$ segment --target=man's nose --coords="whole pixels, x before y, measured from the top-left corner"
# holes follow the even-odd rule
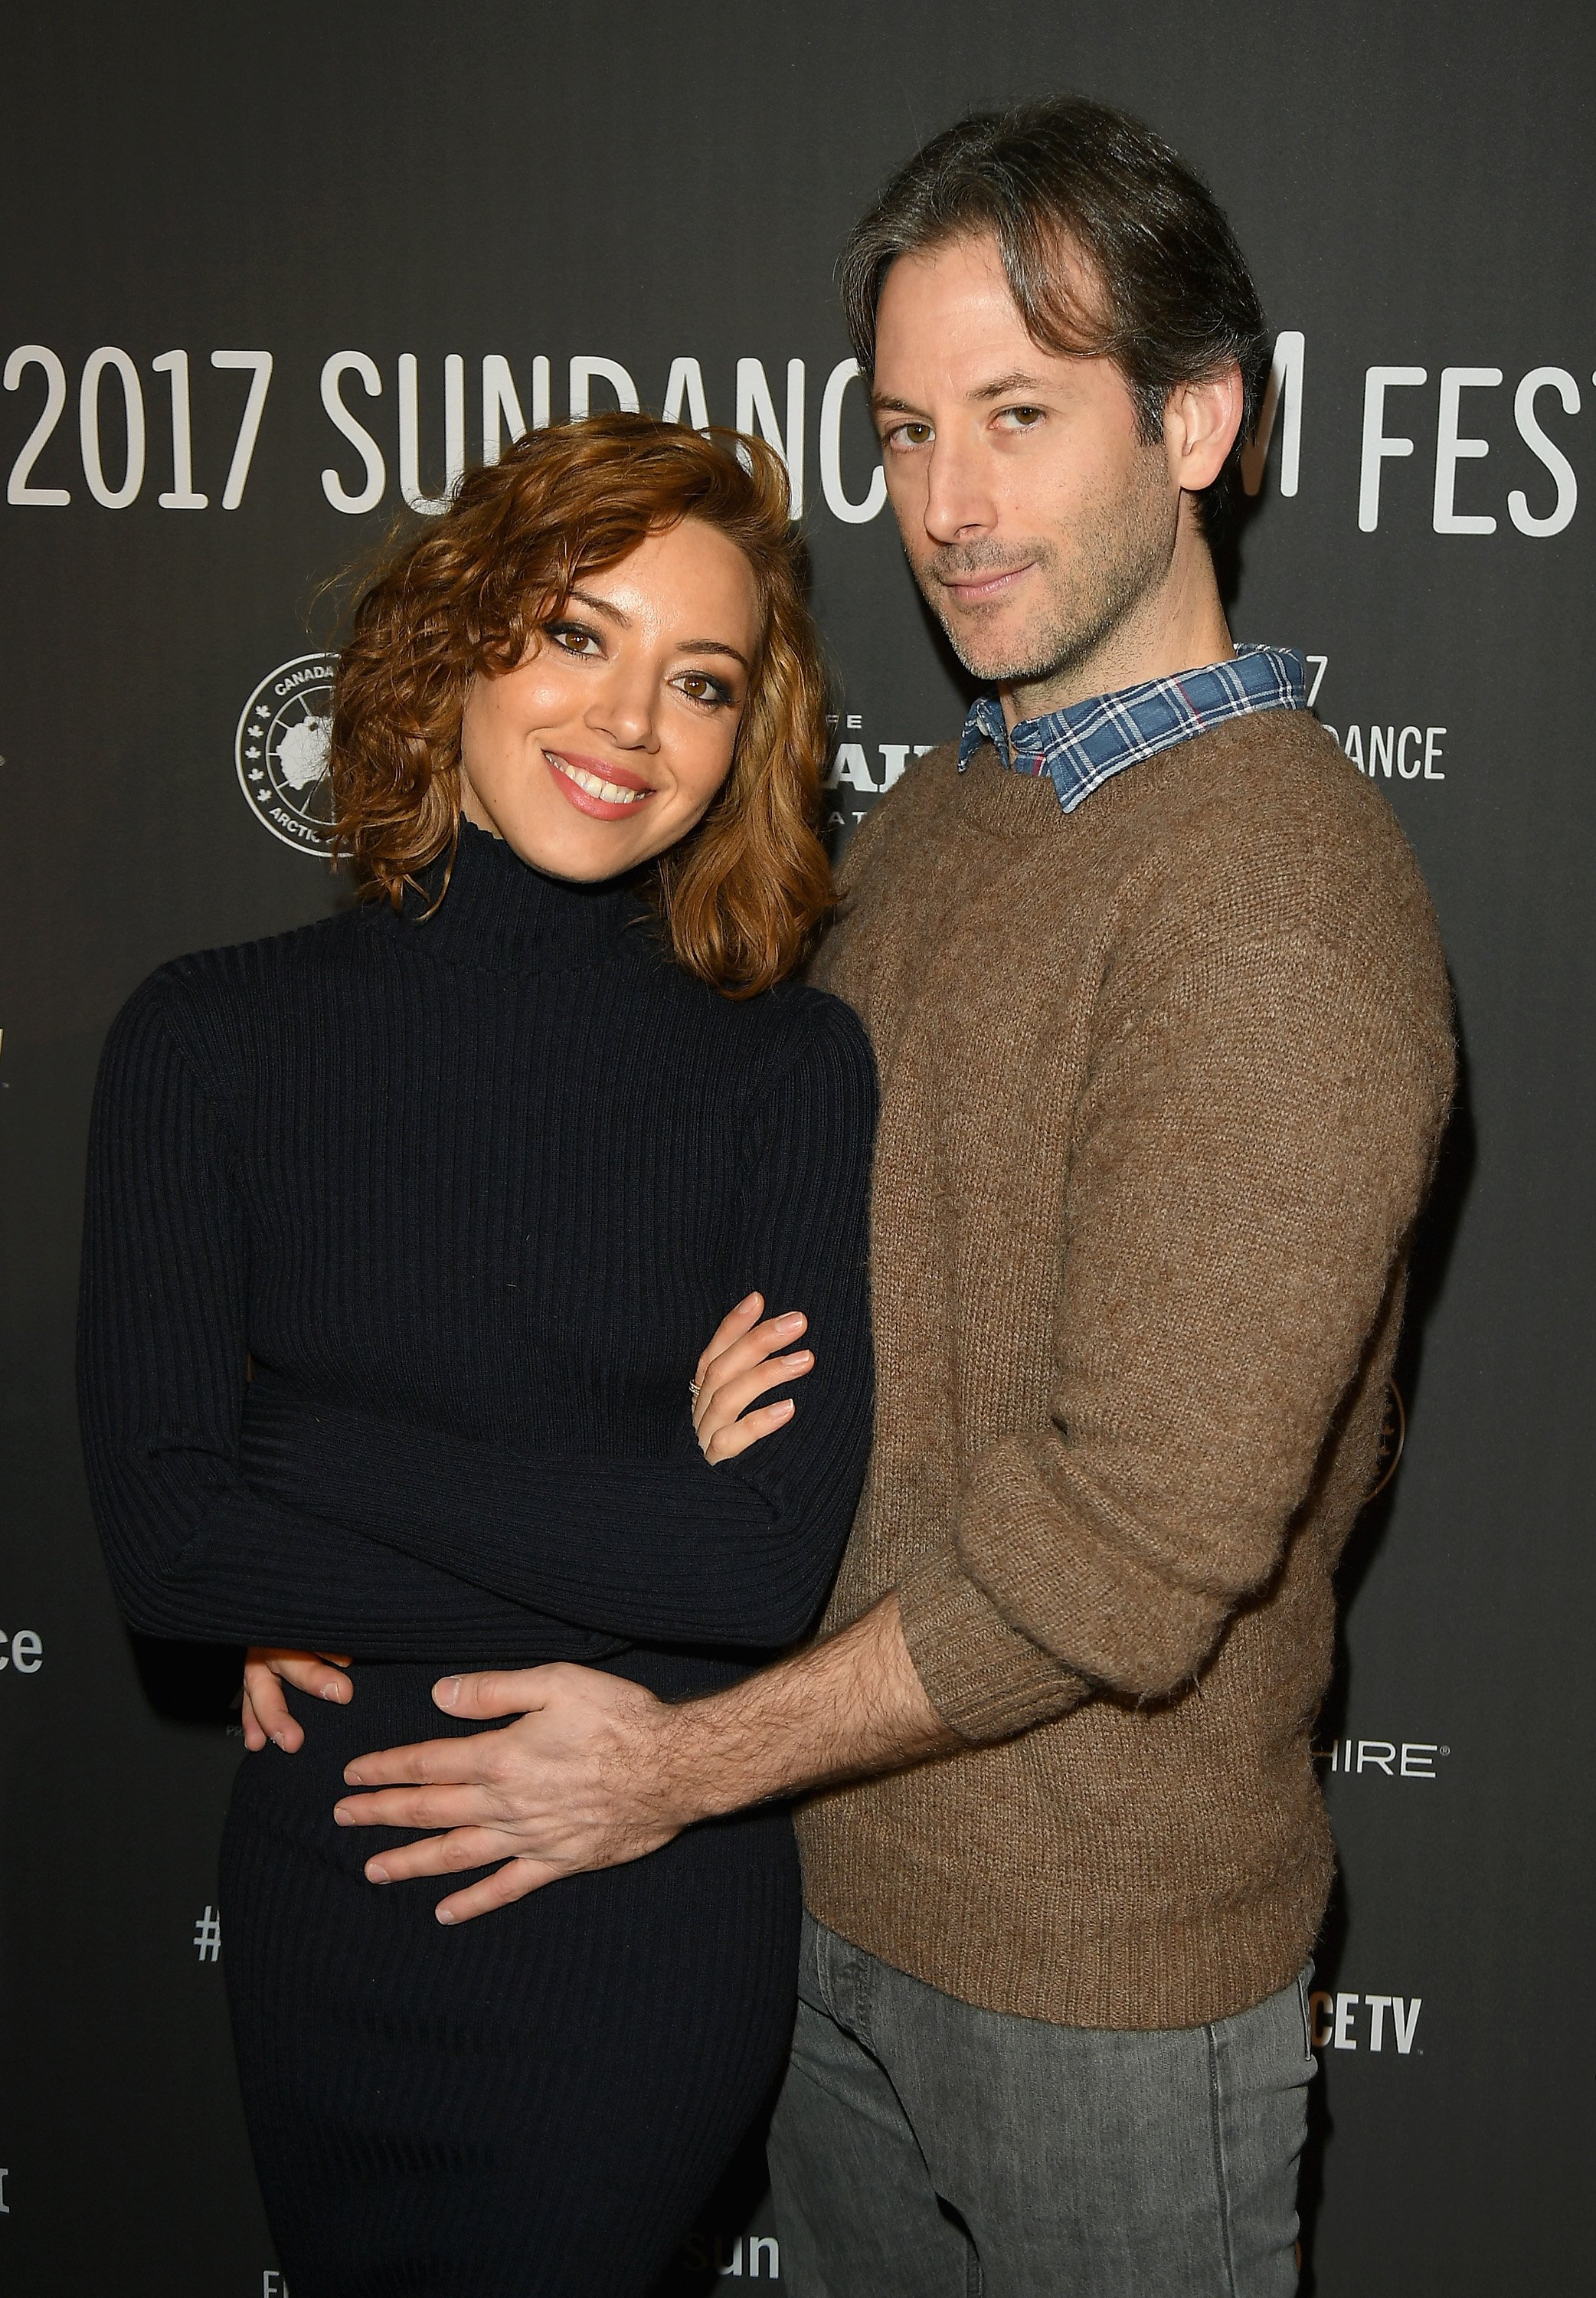
[[[967,542],[988,533],[997,522],[996,507],[980,452],[961,440],[938,435],[927,459],[927,488],[923,516],[927,536],[939,544]]]

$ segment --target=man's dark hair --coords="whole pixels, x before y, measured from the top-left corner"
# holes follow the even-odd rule
[[[1217,479],[1198,497],[1210,538],[1223,529],[1236,507],[1242,446],[1253,435],[1267,384],[1271,351],[1261,301],[1229,224],[1208,188],[1158,136],[1127,114],[1082,98],[1054,98],[997,113],[971,115],[933,138],[900,169],[850,236],[840,260],[840,287],[848,331],[864,372],[873,373],[877,309],[887,270],[898,257],[976,235],[995,236],[1010,289],[1032,339],[1054,353],[1112,357],[1124,376],[1137,407],[1139,434],[1148,444],[1161,438],[1167,396],[1180,384],[1206,380],[1236,363],[1242,377],[1245,407],[1236,445]]]

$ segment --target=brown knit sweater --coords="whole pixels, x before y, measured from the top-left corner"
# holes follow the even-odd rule
[[[885,1961],[974,2005],[1066,2024],[1146,2029],[1190,2026],[1239,2012],[1289,1981],[1309,1955],[1325,1905],[1333,1856],[1310,1740],[1332,1662],[1332,1570],[1371,1480],[1402,1307],[1406,1240],[1430,1176],[1454,1076],[1449,990],[1432,907],[1390,808],[1303,713],[1251,715],[1129,767],[1066,816],[1050,782],[1010,773],[985,748],[960,777],[951,748],[920,760],[856,839],[842,874],[843,903],[814,976],[863,1015],[882,1072],[872,1246],[879,1403],[872,1466],[828,1621],[840,1626],[896,1586],[914,1661],[938,1710],[970,1745],[945,1760],[814,1798],[800,1816],[808,1905],[820,1920]]]

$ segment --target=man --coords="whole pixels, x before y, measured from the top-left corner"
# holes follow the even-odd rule
[[[564,1668],[460,1682],[456,1714],[522,1716],[503,1733],[361,1762],[360,1784],[428,1778],[468,1784],[376,1797],[362,1818],[479,1828],[383,1858],[394,1876],[480,1864],[491,1846],[514,1863],[458,1897],[462,1915],[572,1870],[646,1853],[682,1826],[765,1797],[818,1788],[800,1815],[808,1909],[798,2025],[771,2149],[787,2282],[801,2294],[1080,2293],[1104,2298],[1291,2290],[1296,2171],[1311,2070],[1302,1974],[1325,1905],[1332,1856],[1309,1742],[1331,1660],[1333,1566],[1371,1479],[1401,1312],[1405,1243],[1429,1177],[1452,1081],[1448,988],[1430,905],[1391,813],[1303,711],[1299,657],[1232,647],[1211,561],[1268,368],[1262,315],[1239,251],[1210,194],[1145,128],[1091,103],[1063,101],[955,126],[910,161],[851,239],[844,299],[881,436],[890,497],[914,574],[982,692],[958,743],[919,761],[858,836],[816,976],[864,1017],[884,1079],[872,1244],[880,1405],[871,1477],[821,1641],[716,1699],[670,1709],[616,1679]],[[736,1335],[706,1378],[738,1372],[763,1339]]]

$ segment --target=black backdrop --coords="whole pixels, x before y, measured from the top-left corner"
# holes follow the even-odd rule
[[[1321,1744],[1344,1875],[1317,1980],[1321,2063],[1306,2228],[1312,2286],[1327,2298],[1464,2298],[1580,2287],[1592,2035],[1576,1922],[1589,1888],[1590,1235],[1587,1209],[1592,542],[1596,540],[1596,347],[1589,297],[1593,19],[1575,3],[1286,6],[887,4],[324,4],[219,11],[161,0],[141,10],[56,5],[11,29],[4,169],[3,855],[5,1553],[0,1591],[7,2062],[0,2112],[0,2260],[8,2291],[258,2298],[281,2291],[244,2142],[225,2023],[213,1859],[238,1739],[226,1715],[231,1661],[130,1644],[102,1580],[78,1461],[70,1368],[83,1133],[98,1043],[127,990],[168,955],[294,926],[341,898],[317,852],[318,653],[335,635],[316,587],[483,445],[484,370],[494,428],[628,389],[657,409],[674,377],[687,415],[779,428],[797,471],[839,698],[834,830],[845,837],[908,752],[953,732],[963,705],[872,500],[872,450],[831,285],[839,240],[882,175],[927,134],[973,104],[1074,87],[1149,117],[1208,174],[1239,227],[1280,337],[1273,442],[1231,581],[1237,634],[1298,644],[1312,655],[1318,710],[1395,805],[1434,889],[1459,988],[1467,1082],[1424,1242],[1403,1370],[1408,1451],[1348,1560],[1346,1649]],[[729,2195],[692,2256],[758,2281],[780,2273],[766,2218]]]

